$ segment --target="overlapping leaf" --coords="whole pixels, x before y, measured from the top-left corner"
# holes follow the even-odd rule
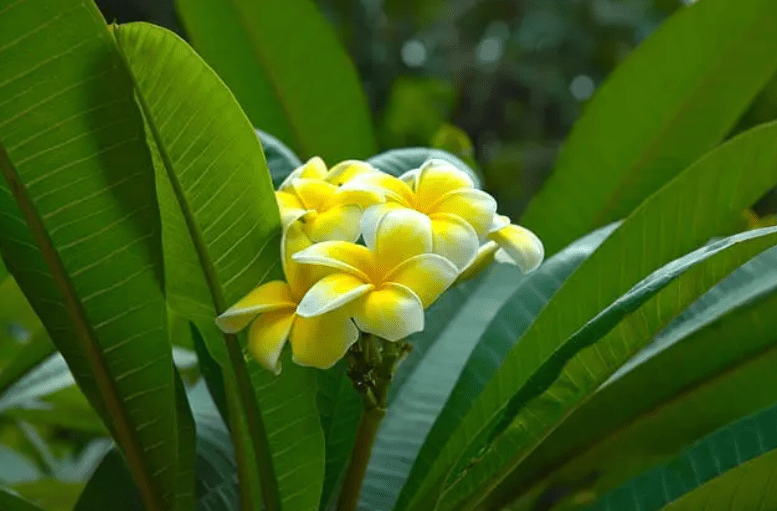
[[[213,72],[181,39],[166,30],[146,24],[129,24],[116,29],[117,41],[134,75],[146,117],[162,159],[164,174],[159,177],[167,276],[168,296],[175,308],[198,326],[212,355],[226,369],[225,393],[235,440],[243,490],[254,495],[261,482],[262,499],[269,508],[282,506],[284,510],[317,509],[323,476],[323,437],[315,408],[315,372],[288,364],[280,378],[276,378],[257,363],[246,359],[233,336],[222,337],[215,329],[213,318],[265,279],[279,276],[279,216],[260,142],[231,93]],[[294,473],[305,474],[304,489],[295,483]]]
[[[777,295],[760,298],[764,291],[777,284],[774,262],[777,252],[772,248],[743,266],[692,305],[649,346],[616,373],[592,398],[568,418],[502,484],[493,499],[503,506],[521,496],[513,505],[513,509],[530,510],[539,501],[555,494],[558,500],[574,499],[577,494],[596,495],[690,443],[701,435],[777,400],[777,390],[762,384],[776,363],[774,336],[777,320],[772,312],[777,304]],[[666,371],[671,367],[682,367],[683,371]]]
[[[775,455],[777,444],[777,407],[770,407],[723,428],[684,450],[675,458],[641,475],[607,495],[593,506],[591,510],[626,509],[639,509],[645,511],[664,509],[676,511],[688,509],[772,509],[777,503],[773,485],[775,474]]]
[[[533,273],[523,278],[515,268],[496,267],[484,278],[469,284],[474,286],[465,291],[455,317],[446,310],[429,309],[427,316],[441,328],[431,332],[423,331],[420,336],[435,335],[429,354],[409,376],[406,386],[401,387],[395,403],[391,406],[378,436],[363,490],[362,504],[369,509],[391,509],[416,457],[425,458],[434,456],[490,377],[496,370],[516,337],[505,333],[525,330],[553,293],[569,275],[614,229],[613,224],[574,243],[545,263]]]
[[[624,217],[648,196],[721,141],[777,67],[777,34],[769,28],[777,24],[777,4],[769,0],[710,0],[686,7],[665,22],[613,72],[593,98],[566,141],[554,172],[530,205],[521,221],[543,238],[548,253],[553,253],[593,228]]]
[[[740,234],[711,244],[671,263],[650,275],[581,328],[532,376],[529,383],[508,401],[504,417],[514,417],[501,433],[494,433],[489,445],[476,454],[465,455],[451,475],[455,479],[444,493],[439,508],[444,510],[456,508],[471,509],[485,500],[526,458],[544,439],[548,432],[554,429],[622,364],[648,343],[657,332],[708,289],[746,261],[766,248],[777,244],[777,227]],[[463,463],[468,463],[466,470],[462,468]]]
[[[485,441],[500,433],[496,426],[504,427],[512,418],[505,407],[511,398],[528,383],[538,368],[552,358],[570,337],[590,319],[652,271],[694,248],[735,220],[743,210],[777,181],[777,153],[774,142],[777,137],[777,124],[769,124],[754,129],[730,141],[694,164],[642,204],[565,283],[506,358],[503,365],[485,388],[437,458],[418,460],[398,502],[399,509],[403,509],[421,485],[423,490],[413,499],[413,507],[430,505],[430,499],[435,499],[445,476],[468,444],[468,452],[477,453]],[[744,166],[753,171],[745,176],[740,170]]]
[[[132,82],[123,67],[100,14],[93,4],[69,0],[54,3],[42,0],[0,3],[0,172],[0,249],[6,264],[70,366],[77,381],[119,443],[149,509],[165,509],[172,505],[176,472],[177,435],[172,357],[166,331],[159,215],[155,198],[153,167],[143,136],[143,123],[133,99]]]

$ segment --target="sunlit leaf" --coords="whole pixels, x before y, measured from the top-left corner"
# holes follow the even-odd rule
[[[177,436],[172,358],[166,330],[159,215],[155,195],[153,167],[144,138],[142,119],[133,99],[133,87],[97,8],[91,2],[30,0],[23,2],[3,2],[0,11],[0,145],[0,250],[7,266],[71,368],[79,384],[120,445],[148,509],[161,510],[172,504],[176,471]]]

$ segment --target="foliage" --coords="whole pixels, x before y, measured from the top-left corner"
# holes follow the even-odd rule
[[[385,80],[386,113],[377,123],[377,139],[424,146],[377,152],[365,91],[334,32],[311,1],[179,0],[178,8],[194,48],[170,31],[143,22],[108,26],[91,0],[0,0],[0,486],[0,509],[41,510],[329,510],[355,485],[352,452],[365,458],[360,509],[401,511],[501,509],[688,509],[735,500],[742,509],[772,505],[777,392],[766,383],[776,370],[777,229],[756,218],[742,233],[743,214],[777,183],[777,122],[749,127],[746,112],[777,67],[777,7],[768,0],[706,0],[680,9],[609,77],[579,119],[545,188],[533,198],[525,217],[553,254],[533,273],[499,263],[481,274],[469,273],[424,312],[424,328],[405,339],[413,348],[394,374],[381,372],[384,403],[368,432],[360,415],[364,380],[354,379],[354,367],[375,354],[356,350],[329,370],[300,366],[297,350],[284,350],[279,377],[249,355],[249,335],[222,333],[213,320],[258,285],[281,277],[281,219],[274,191],[313,154],[330,161],[358,158],[409,183],[430,158],[445,160],[463,181],[488,190],[495,182],[488,165],[475,169],[468,140],[429,104],[452,102],[452,91],[430,81],[401,79],[391,95]],[[419,26],[434,25],[435,2],[419,2],[403,14]],[[509,42],[497,26],[490,35],[508,48],[498,66],[515,64]],[[405,354],[382,345],[386,370]],[[473,232],[467,264],[487,235]],[[386,1],[385,10],[397,13],[411,5]],[[530,25],[521,25],[520,41],[532,40]],[[416,112],[422,119],[411,128],[403,123]],[[433,214],[436,202],[412,214]],[[378,172],[387,187],[399,181]],[[374,192],[365,178],[359,193]]]

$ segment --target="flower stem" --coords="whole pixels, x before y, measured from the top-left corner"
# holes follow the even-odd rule
[[[349,364],[348,374],[362,399],[362,410],[351,457],[345,475],[337,507],[337,511],[355,511],[372,450],[381,422],[386,413],[388,390],[397,366],[411,349],[407,342],[391,342],[365,333],[360,341],[352,347],[347,356]]]
[[[380,424],[385,414],[385,409],[376,407],[371,409],[363,408],[360,417],[354,447],[344,480],[337,507],[338,511],[352,511],[356,509],[363,480],[366,472],[372,449]]]

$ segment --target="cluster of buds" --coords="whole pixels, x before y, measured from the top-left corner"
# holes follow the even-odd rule
[[[281,258],[286,281],[273,281],[262,284],[216,319],[220,329],[233,334],[249,326],[248,343],[252,355],[271,371],[280,372],[279,358],[288,339],[297,364],[325,369],[337,363],[364,332],[393,343],[424,329],[424,311],[453,283],[472,278],[495,260],[519,266],[526,273],[540,265],[545,254],[540,240],[527,229],[510,223],[508,218],[498,214],[495,199],[475,186],[469,175],[443,160],[431,160],[399,177],[386,174],[364,162],[349,160],[328,169],[322,160],[316,156],[290,174],[276,192],[282,223]]]

